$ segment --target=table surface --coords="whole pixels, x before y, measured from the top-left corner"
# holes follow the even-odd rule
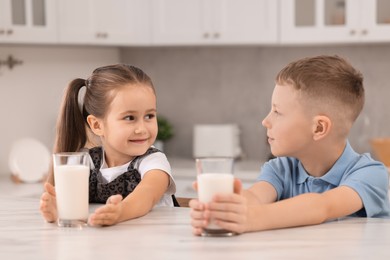
[[[248,233],[232,237],[221,238],[209,237],[197,237],[192,235],[188,208],[156,208],[146,216],[109,227],[87,227],[82,230],[59,228],[54,224],[46,223],[42,218],[39,211],[39,196],[42,188],[40,184],[21,184],[17,185],[0,180],[0,259],[107,259],[236,259],[329,259],[333,258],[354,259],[390,259],[390,219],[347,218],[329,222],[319,225],[259,232]]]

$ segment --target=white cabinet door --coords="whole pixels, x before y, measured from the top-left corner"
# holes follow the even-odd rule
[[[246,44],[277,43],[278,39],[278,8],[277,1],[273,0],[243,0],[239,1],[235,0],[222,0],[218,1],[215,1],[214,10],[214,23],[212,36],[220,43],[235,44]]]
[[[11,14],[9,5],[9,1],[0,1],[0,42],[5,41],[6,37],[7,30],[9,29],[10,25],[11,24],[7,21],[10,21],[10,18],[9,18]]]
[[[205,11],[208,0],[153,0],[152,9],[153,7],[152,26],[152,42],[155,44],[171,44],[175,45],[190,44],[201,44],[210,37],[210,15]]]
[[[58,22],[59,39],[60,43],[87,43],[91,42],[94,38],[94,30],[92,18],[92,11],[93,13],[92,4],[93,0],[85,0],[81,1],[75,0],[58,0],[58,10],[59,24]]]
[[[154,44],[188,45],[233,44],[246,44],[277,43],[277,38],[278,19],[277,10],[277,1],[271,0],[215,0],[211,1],[205,0],[153,0],[153,11],[152,34]]]
[[[361,38],[366,41],[373,42],[390,42],[390,0],[361,0],[362,3],[361,8],[361,13],[365,16],[361,17],[362,25],[359,32],[362,36]]]
[[[96,39],[105,41],[105,43],[110,44],[128,45],[149,44],[151,40],[150,30],[150,2],[147,0],[94,0],[94,7],[93,18],[95,29]]]
[[[141,44],[146,45],[150,43],[150,4],[149,0],[86,0],[82,1],[74,0],[60,0],[59,7],[59,28],[60,42],[65,43],[99,44],[106,45],[136,45]]]
[[[367,42],[390,41],[390,1],[386,0],[284,0],[280,1],[281,15],[281,43],[337,43],[360,42]]]
[[[348,1],[350,0],[285,0],[280,1],[281,15],[281,43],[313,43],[342,42],[353,41],[353,30],[356,26],[356,14],[359,4],[356,0]]]
[[[48,0],[1,0],[0,7],[0,42],[13,43],[52,43],[57,42],[56,11],[56,1]]]

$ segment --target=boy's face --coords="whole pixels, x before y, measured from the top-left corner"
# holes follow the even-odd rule
[[[273,92],[272,99],[272,106],[270,112],[262,122],[262,124],[267,130],[268,141],[270,145],[272,154],[275,156],[289,156],[299,158],[307,149],[308,145],[313,142],[312,133],[313,121],[304,105],[298,91],[289,85],[276,85]]]

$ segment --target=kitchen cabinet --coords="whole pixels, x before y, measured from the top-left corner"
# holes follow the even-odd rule
[[[192,45],[235,44],[260,44],[277,43],[278,16],[277,1],[273,0],[215,0],[211,1],[207,0],[154,0],[152,5],[153,9],[152,26],[152,42],[156,45]]]
[[[127,46],[136,45],[148,45],[150,42],[150,0],[85,0],[81,1],[75,0],[58,0],[59,8],[58,14],[59,16],[59,39],[61,43],[80,44],[107,45],[123,45]]]
[[[50,0],[0,0],[0,43],[53,43],[57,42],[56,25],[56,1]]]
[[[342,43],[365,42],[386,42],[390,41],[390,1],[386,0],[284,0],[280,1],[281,15],[281,43],[303,44],[306,43]]]

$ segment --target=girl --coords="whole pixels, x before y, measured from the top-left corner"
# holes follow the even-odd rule
[[[71,82],[66,91],[57,124],[57,131],[54,152],[73,152],[87,149],[92,160],[89,182],[89,203],[107,203],[89,216],[89,225],[111,225],[147,214],[155,205],[162,206],[173,206],[176,202],[173,195],[176,189],[171,173],[170,165],[165,155],[152,146],[156,138],[158,130],[156,116],[156,95],[151,79],[139,68],[122,64],[96,68],[88,80],[76,79]],[[45,185],[45,192],[41,195],[40,208],[43,217],[49,222],[57,221],[57,214],[53,170],[50,170],[48,181]],[[95,142],[93,136],[99,137],[100,146],[91,147]],[[80,90],[85,86],[85,94],[83,98],[79,97]]]

